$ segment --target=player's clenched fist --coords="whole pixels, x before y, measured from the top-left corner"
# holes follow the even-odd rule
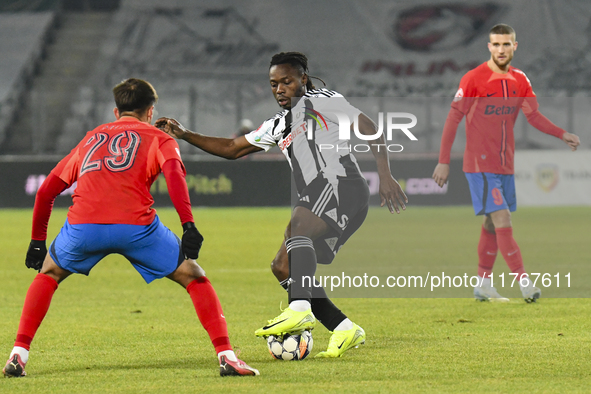
[[[31,268],[37,270],[41,269],[45,258],[47,253],[47,250],[45,241],[31,240],[26,256],[25,265],[26,263],[27,268]]]
[[[183,224],[182,249],[183,253],[187,259],[197,259],[204,239],[195,226],[194,222],[187,222]]]

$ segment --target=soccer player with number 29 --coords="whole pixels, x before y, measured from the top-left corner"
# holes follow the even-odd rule
[[[151,125],[157,94],[150,83],[138,79],[127,79],[113,88],[116,106],[114,112],[117,121],[102,125],[87,133],[80,143],[53,169],[37,193],[33,214],[32,239],[26,257],[26,266],[40,271],[32,282],[27,293],[14,347],[2,372],[9,377],[24,377],[31,343],[50,306],[51,300],[60,282],[73,273],[88,275],[91,269],[108,254],[117,253],[126,257],[147,282],[166,277],[180,284],[189,293],[200,321],[208,333],[218,355],[221,376],[259,375],[258,371],[237,358],[230,344],[225,317],[215,291],[202,268],[196,263],[203,240],[194,223],[185,176],[185,169],[180,156],[177,141]],[[155,210],[151,208],[154,201],[148,190],[160,172],[164,173],[172,202],[179,215],[183,229],[182,241],[160,222]],[[65,224],[47,252],[46,243],[47,227],[55,198],[77,180],[77,186]]]
[[[541,296],[541,290],[534,286],[527,276],[519,248],[513,236],[510,211],[516,211],[516,201],[514,175],[514,142],[513,127],[518,114],[521,109],[530,124],[545,133],[560,138],[574,151],[579,144],[579,137],[558,127],[539,112],[537,100],[529,80],[522,71],[510,66],[517,44],[515,32],[509,25],[499,24],[490,29],[488,46],[491,56],[489,60],[464,75],[454,99],[444,127],[440,151],[439,162],[434,171],[433,178],[441,187],[446,183],[449,175],[450,152],[459,123],[466,115],[466,148],[464,153],[463,168],[469,184],[474,210],[477,215],[485,215],[478,246],[479,265],[478,272],[480,285],[474,288],[475,298],[484,301],[508,302],[507,298],[501,296],[491,284],[492,269],[499,249],[511,271],[517,275],[525,302],[533,302]]]

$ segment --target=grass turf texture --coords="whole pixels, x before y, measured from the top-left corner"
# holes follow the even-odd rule
[[[77,274],[63,282],[53,298],[52,306],[33,343],[26,379],[0,379],[0,392],[54,393],[279,392],[295,388],[307,392],[586,392],[591,385],[591,337],[589,333],[591,305],[590,299],[543,298],[536,304],[526,304],[514,294],[510,304],[479,303],[470,298],[471,288],[464,298],[431,299],[403,298],[358,298],[334,299],[337,305],[368,332],[367,345],[351,350],[339,359],[313,359],[315,354],[325,349],[330,334],[320,325],[314,331],[314,348],[310,357],[302,362],[284,362],[272,359],[263,340],[255,338],[252,332],[279,313],[279,302],[287,297],[270,272],[269,264],[280,244],[290,209],[196,209],[197,226],[206,238],[200,261],[216,289],[227,317],[231,340],[245,361],[262,371],[257,378],[219,378],[215,352],[196,316],[189,297],[182,288],[165,278],[148,286],[122,256],[112,255],[100,263],[88,278]],[[391,262],[392,266],[440,260],[441,265],[458,260],[475,271],[480,219],[474,217],[470,207],[452,208],[412,208],[402,214],[391,216],[383,210],[370,212],[389,222],[392,242],[398,252]],[[588,262],[591,251],[588,233],[591,208],[521,208],[514,216],[515,233],[527,266],[537,262],[559,265],[572,261]],[[35,272],[24,267],[24,258],[30,235],[31,210],[0,210],[0,260],[0,340],[4,362],[12,347],[24,298]],[[55,210],[50,224],[49,239],[54,239],[65,218],[66,210]],[[179,234],[178,219],[174,210],[158,209],[162,221]],[[499,256],[497,269],[507,266]]]

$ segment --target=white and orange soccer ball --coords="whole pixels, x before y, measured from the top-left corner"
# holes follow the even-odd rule
[[[272,336],[267,337],[267,343],[270,354],[276,359],[281,360],[304,360],[310,353],[313,346],[313,339],[310,331],[302,331],[304,332],[293,334],[287,334],[283,336]]]

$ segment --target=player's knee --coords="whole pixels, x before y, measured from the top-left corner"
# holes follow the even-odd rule
[[[197,279],[206,275],[205,271],[195,262],[193,260],[193,264],[190,264],[190,268],[188,274],[193,279]]]
[[[185,260],[175,271],[168,276],[168,278],[180,284],[185,287],[194,280],[206,276],[205,271],[193,260]]]
[[[491,217],[487,217],[487,221],[486,219],[483,224],[484,229],[490,233],[495,233],[495,226],[493,222],[490,218]]]
[[[509,210],[503,210],[495,212],[491,213],[491,217],[494,227],[495,228],[503,228],[510,227],[512,226],[511,221],[511,215]]]

